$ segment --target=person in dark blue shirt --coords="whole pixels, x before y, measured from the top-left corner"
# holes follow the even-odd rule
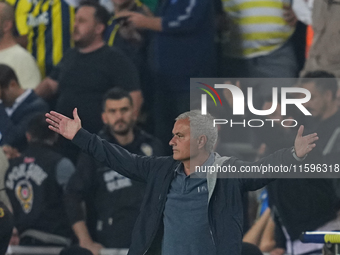
[[[214,39],[215,34],[214,15],[214,2],[210,0],[166,0],[160,1],[155,17],[149,17],[140,13],[134,12],[123,12],[118,15],[120,17],[128,17],[127,21],[132,23],[136,28],[149,30],[153,32],[151,38],[149,59],[154,79],[154,109],[155,135],[161,139],[165,144],[170,140],[172,121],[181,113],[189,110],[190,106],[190,78],[207,77],[214,77],[216,69]]]

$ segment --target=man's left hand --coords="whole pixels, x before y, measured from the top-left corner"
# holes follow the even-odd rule
[[[160,17],[152,17],[144,15],[140,13],[128,11],[123,11],[115,16],[118,18],[123,17],[127,17],[127,22],[133,25],[135,28],[140,29],[147,29],[160,32],[162,31],[162,18]]]
[[[301,125],[298,131],[295,141],[294,145],[295,151],[297,157],[302,158],[311,151],[316,146],[315,141],[319,139],[317,135],[317,133],[310,134],[305,136],[301,136],[303,135],[304,127],[305,126]]]
[[[128,11],[123,11],[115,16],[120,17],[127,17],[128,22],[134,24],[132,25],[136,28],[146,28],[147,26],[147,21],[148,17],[140,13]]]
[[[284,6],[283,9],[284,9],[283,16],[285,20],[291,27],[295,27],[298,20],[291,6]]]
[[[7,159],[10,160],[8,159],[13,159],[21,156],[21,155],[16,148],[14,148],[8,145],[4,145],[2,148],[4,153],[5,154]]]

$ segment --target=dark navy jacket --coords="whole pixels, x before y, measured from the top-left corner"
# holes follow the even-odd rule
[[[161,1],[156,15],[162,18],[162,32],[155,32],[151,49],[153,49],[151,62],[153,65],[153,69],[157,75],[161,77],[166,84],[160,84],[164,89],[177,90],[189,90],[190,78],[197,77],[210,77],[214,76],[215,51],[214,50],[214,37],[215,33],[214,22],[213,2],[210,0],[166,0]]]
[[[95,135],[92,135],[82,128],[76,135],[72,141],[83,150],[101,162],[106,164],[121,174],[129,178],[147,183],[145,195],[141,208],[140,213],[135,225],[132,238],[132,244],[129,251],[129,255],[160,254],[163,223],[162,219],[165,204],[170,185],[174,177],[174,172],[176,168],[180,163],[171,157],[145,157],[132,154],[117,145],[113,145]],[[244,191],[259,189],[272,180],[270,179],[258,179],[216,178],[213,190],[209,193],[208,214],[210,227],[215,246],[217,251],[216,255],[237,255],[241,254],[241,244],[243,232],[242,226],[243,221],[242,195]],[[296,164],[297,162],[292,155],[290,149],[284,149],[254,163],[245,162],[234,157],[229,158],[224,164],[238,167],[246,165],[274,164]]]

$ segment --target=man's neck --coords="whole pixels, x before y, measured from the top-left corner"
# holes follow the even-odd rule
[[[5,36],[0,40],[0,50],[4,50],[17,44],[15,40],[12,36],[7,35],[3,35]]]
[[[338,107],[336,103],[336,101],[333,101],[330,106],[325,112],[321,119],[322,121],[326,120],[331,117],[338,111]]]
[[[105,44],[105,43],[101,38],[99,41],[99,39],[95,41],[90,45],[86,47],[82,48],[78,48],[79,52],[84,53],[89,53],[95,51],[100,48],[104,46]]]
[[[201,166],[206,162],[210,155],[210,153],[205,151],[194,157],[189,159],[182,162],[184,166],[184,171],[187,176],[195,172],[196,165],[197,166]]]
[[[134,3],[136,2],[132,1],[126,5],[120,5],[114,4],[114,10],[115,14],[116,14],[123,11],[128,11],[132,9],[132,7],[136,4]]]
[[[130,129],[128,133],[124,135],[120,135],[113,133],[111,133],[118,143],[119,145],[124,146],[125,146],[133,142],[134,138],[134,134],[133,129]]]

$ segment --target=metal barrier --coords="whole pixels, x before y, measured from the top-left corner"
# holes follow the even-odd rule
[[[301,242],[306,243],[325,243],[340,244],[340,232],[338,231],[312,231],[308,232],[303,232],[300,238]]]
[[[309,232],[305,232],[301,234],[300,238],[301,242],[306,243],[324,243],[329,250],[331,250],[329,254],[340,255],[340,232],[338,231],[311,231]],[[327,255],[328,253],[323,252]]]
[[[7,255],[58,255],[62,249],[61,247],[45,247],[25,246],[9,246],[8,250],[6,254]],[[100,255],[127,255],[128,251],[128,249],[103,249],[100,251]]]

